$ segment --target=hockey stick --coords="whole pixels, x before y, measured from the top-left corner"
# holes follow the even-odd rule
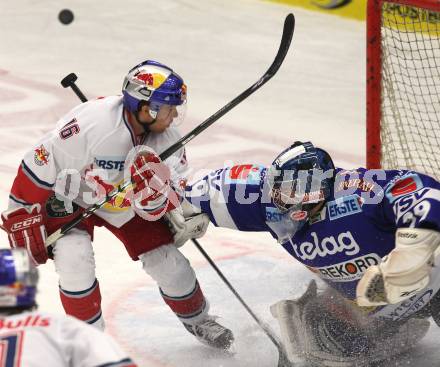
[[[192,241],[197,248],[216,272],[222,280],[231,291],[246,310],[255,321],[269,338],[276,347],[278,351],[279,355],[278,367],[295,367],[289,360],[282,344],[274,334],[272,330],[264,323],[260,320],[252,310],[245,302],[242,298],[230,283],[207,253],[196,239],[192,239]]]
[[[240,103],[257,90],[276,74],[285,58],[290,46],[295,26],[295,20],[294,16],[291,12],[285,18],[282,36],[278,51],[272,64],[259,80],[219,110],[166,150],[159,155],[162,161],[166,159],[181,148],[233,108]],[[132,183],[127,181],[115,188],[104,197],[75,218],[61,227],[47,238],[45,243],[46,247],[50,246],[65,234],[78,225],[83,220],[89,217],[96,211],[109,201],[122,192]],[[71,87],[75,93],[83,102],[87,101],[86,97],[81,92],[75,83],[76,79],[76,75],[72,73],[63,79],[61,83],[63,87]]]
[[[82,102],[87,102],[87,99],[75,83],[77,79],[77,77],[75,73],[70,73],[60,81],[63,88],[71,87],[74,92]]]

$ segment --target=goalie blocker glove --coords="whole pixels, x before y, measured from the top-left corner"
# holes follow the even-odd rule
[[[16,208],[3,212],[1,216],[3,221],[3,225],[7,233],[11,247],[21,247],[26,249],[35,264],[43,264],[47,261],[48,257],[45,245],[45,240],[47,236],[43,217],[40,204],[35,204],[29,207],[22,207]]]

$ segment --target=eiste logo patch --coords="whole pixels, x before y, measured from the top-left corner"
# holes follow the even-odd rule
[[[343,217],[356,214],[362,212],[360,196],[356,195],[348,195],[350,196],[345,196],[339,199],[329,202],[327,206],[330,220],[336,220]]]

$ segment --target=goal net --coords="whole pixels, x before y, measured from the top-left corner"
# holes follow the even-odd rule
[[[440,1],[428,0],[369,0],[367,16],[367,168],[398,168],[413,169],[440,179]]]

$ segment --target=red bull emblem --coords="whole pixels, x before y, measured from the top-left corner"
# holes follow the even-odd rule
[[[157,88],[161,86],[166,79],[166,76],[163,75],[159,73],[145,73],[141,72],[135,76],[136,78],[137,79],[143,82],[147,85],[152,87],[156,89]]]
[[[113,191],[116,187],[112,184],[104,182],[105,181],[98,176],[85,175],[85,180],[90,183],[92,188],[94,185],[94,195],[101,199],[106,195]],[[104,208],[126,208],[131,206],[130,197],[130,193],[119,192],[120,193],[112,198],[113,199],[108,200]]]
[[[154,81],[153,75],[150,73],[138,73],[140,74],[136,75],[136,78],[142,81],[146,84],[152,86]]]
[[[37,165],[41,166],[45,165],[49,163],[49,158],[50,154],[45,148],[42,144],[40,147],[35,149],[34,160]]]

